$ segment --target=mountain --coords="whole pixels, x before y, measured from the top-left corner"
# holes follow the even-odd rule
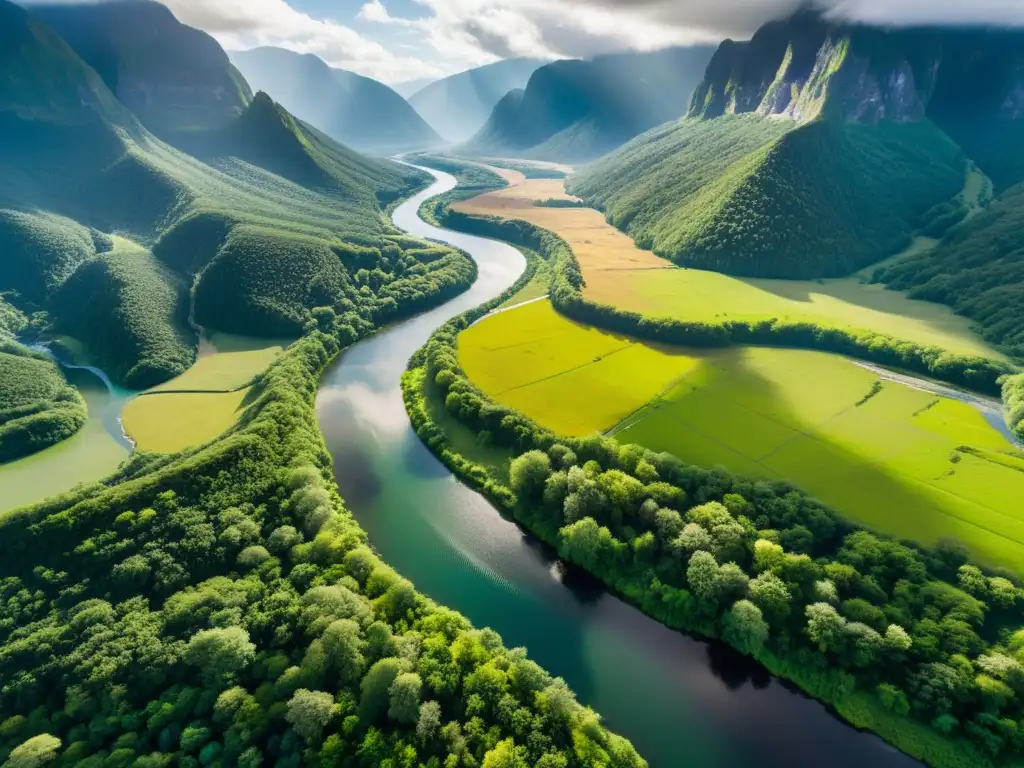
[[[525,89],[510,92],[499,102],[485,125],[464,147],[466,151],[486,155],[506,155],[565,161],[587,161],[608,152],[648,129],[683,115],[713,50],[707,47],[668,49],[651,53],[629,53],[606,56],[587,61],[577,60],[558,61],[541,67],[531,76]]]
[[[167,138],[179,132],[206,129],[223,125],[239,115],[251,98],[249,87],[235,69],[218,43],[206,33],[181,24],[165,6],[146,0],[120,0],[119,2],[66,5],[33,5],[30,12],[54,29],[103,80],[111,92],[155,134]]]
[[[409,101],[421,116],[446,140],[455,143],[467,140],[477,133],[485,123],[500,100],[510,91],[523,88],[533,73],[547,62],[534,59],[508,59],[459,73],[429,84],[409,97]]]
[[[812,12],[801,12],[785,20],[768,23],[747,43],[726,42],[715,52],[684,121],[649,132],[580,173],[570,184],[573,191],[604,210],[609,220],[649,249],[680,264],[746,276],[801,278],[841,276],[901,251],[932,214],[963,191],[968,156],[1002,188],[1024,179],[1024,65],[1024,33],[989,30],[893,29],[833,23]]]
[[[372,79],[331,67],[315,56],[299,54],[279,48],[264,47],[232,54],[233,61],[253,86],[269,94],[300,119],[305,120],[336,140],[361,150],[385,153],[430,147],[441,143],[441,139],[404,99],[389,87]]]
[[[20,312],[46,311],[50,331],[72,335],[83,344],[90,359],[127,387],[146,388],[184,371],[194,360],[197,338],[188,320],[191,294],[195,320],[214,329],[281,336],[299,334],[315,307],[330,306],[337,311],[377,311],[377,294],[389,291],[418,261],[402,256],[408,243],[396,244],[381,207],[423,185],[426,176],[406,167],[361,156],[296,119],[264,94],[258,94],[226,121],[175,134],[179,149],[158,140],[114,95],[101,77],[39,18],[4,0],[0,0],[0,179],[0,294]],[[354,273],[388,263],[397,262],[362,292]],[[172,67],[154,51],[153,71]]]
[[[437,81],[437,78],[427,77],[429,78],[419,78],[398,83],[391,86],[393,90],[407,100],[412,96],[429,85]]]

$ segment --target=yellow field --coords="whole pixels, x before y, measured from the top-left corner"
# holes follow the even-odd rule
[[[533,200],[566,197],[561,180],[526,180],[512,187],[482,195],[454,206],[465,213],[523,219],[558,234],[569,243],[581,266],[586,284],[585,295],[594,301],[653,316],[667,316],[687,321],[741,320],[773,318],[813,322],[823,326],[878,332],[917,343],[938,346],[956,353],[980,355],[1003,359],[1002,355],[985,344],[971,329],[970,322],[941,305],[908,299],[906,295],[852,279],[797,281],[734,278],[714,272],[679,268],[647,251],[637,248],[632,239],[607,223],[601,213],[592,209],[536,207]]]
[[[162,453],[175,453],[207,442],[219,436],[234,424],[241,412],[243,401],[249,390],[245,389],[233,392],[221,393],[166,393],[142,395],[130,401],[122,411],[122,421],[125,431],[136,443],[140,450]]]
[[[980,561],[1024,571],[1024,511],[1017,502],[1024,494],[1024,461],[1008,440],[972,405],[898,383],[882,382],[882,391],[866,400],[879,375],[839,356],[812,351],[741,347],[712,352],[662,349],[582,326],[558,315],[545,301],[486,317],[459,337],[459,361],[474,383],[500,402],[520,410],[557,433],[577,436],[613,428],[620,442],[634,442],[703,467],[723,466],[741,474],[788,480],[846,516],[875,529],[931,545],[945,536],[965,542]]]
[[[276,342],[263,339],[252,339],[224,334],[215,334],[209,339],[204,339],[198,359],[194,365],[183,374],[157,387],[151,391],[168,392],[228,392],[248,385],[254,377],[263,372],[289,342],[285,341]]]
[[[473,381],[492,397],[520,410],[561,434],[580,436],[607,429],[661,393],[697,364],[696,358],[680,352],[666,350],[574,323],[559,316],[546,300],[489,316],[462,333],[459,340],[459,361]]]

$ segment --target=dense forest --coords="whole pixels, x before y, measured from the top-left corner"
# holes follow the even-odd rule
[[[42,353],[35,352],[10,340],[0,328],[0,464],[28,455],[55,444],[75,434],[85,423],[87,414],[84,400],[74,387],[68,384],[55,362]]]
[[[692,118],[653,131],[573,176],[567,189],[605,212],[610,223],[632,235],[639,245],[681,265],[745,276],[801,279],[842,276],[899,251],[908,245],[922,215],[959,194],[965,183],[965,160],[959,148],[930,122],[868,126],[818,121],[799,126],[791,121],[744,115],[707,121]]]
[[[1024,330],[1020,321],[1024,314],[1024,184],[1009,189],[986,210],[948,233],[935,249],[908,258],[876,272],[874,278],[894,289],[908,291],[912,297],[950,305],[955,311],[976,321],[984,337],[992,343],[1001,346],[1015,356],[1024,356]]]
[[[1022,714],[1024,592],[1008,575],[982,571],[951,541],[930,550],[861,531],[787,483],[749,480],[685,465],[676,458],[598,436],[571,440],[549,433],[513,410],[491,401],[467,379],[457,364],[457,334],[475,317],[474,313],[443,326],[414,361],[404,387],[407,406],[420,437],[451,467],[558,551],[669,626],[720,638],[834,706],[850,721],[880,733],[909,753],[943,766],[976,766],[1007,763],[1024,750],[1018,724]],[[421,386],[434,388],[447,410],[477,434],[479,444],[501,446],[517,452],[506,480],[450,448],[444,431],[431,421]]]

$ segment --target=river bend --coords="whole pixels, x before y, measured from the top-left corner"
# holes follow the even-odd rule
[[[470,290],[442,306],[378,334],[349,349],[326,371],[317,399],[318,419],[333,458],[340,493],[384,559],[430,597],[466,615],[475,625],[495,628],[509,647],[527,646],[531,657],[555,675],[564,677],[582,701],[603,715],[609,727],[631,740],[653,768],[688,766],[696,768],[792,768],[800,766],[907,768],[918,764],[871,734],[860,733],[830,714],[826,708],[796,692],[723,644],[704,642],[670,630],[614,596],[585,575],[564,568],[543,545],[505,519],[480,495],[461,484],[423,445],[410,426],[401,395],[400,380],[409,358],[443,322],[504,292],[526,267],[522,254],[505,244],[430,226],[417,217],[421,202],[456,186],[453,176],[432,171],[438,182],[399,207],[393,215],[394,224],[413,235],[443,241],[472,254],[480,275]]]

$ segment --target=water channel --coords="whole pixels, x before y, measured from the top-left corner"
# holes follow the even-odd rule
[[[582,701],[603,715],[609,727],[631,740],[652,767],[691,766],[698,768],[791,768],[799,766],[902,768],[919,765],[874,736],[860,733],[725,646],[707,643],[669,630],[611,594],[586,576],[564,568],[548,549],[501,516],[484,498],[462,485],[425,448],[410,427],[401,397],[400,378],[409,358],[441,323],[499,294],[515,281],[526,265],[520,253],[505,244],[433,227],[418,218],[420,202],[455,187],[454,177],[431,171],[438,182],[394,211],[395,225],[414,235],[443,241],[468,251],[479,264],[479,279],[469,291],[436,309],[383,332],[348,350],[325,374],[317,401],[318,418],[333,458],[340,491],[383,558],[430,597],[465,614],[475,625],[495,628],[508,646],[526,646],[532,658],[569,683]]]

